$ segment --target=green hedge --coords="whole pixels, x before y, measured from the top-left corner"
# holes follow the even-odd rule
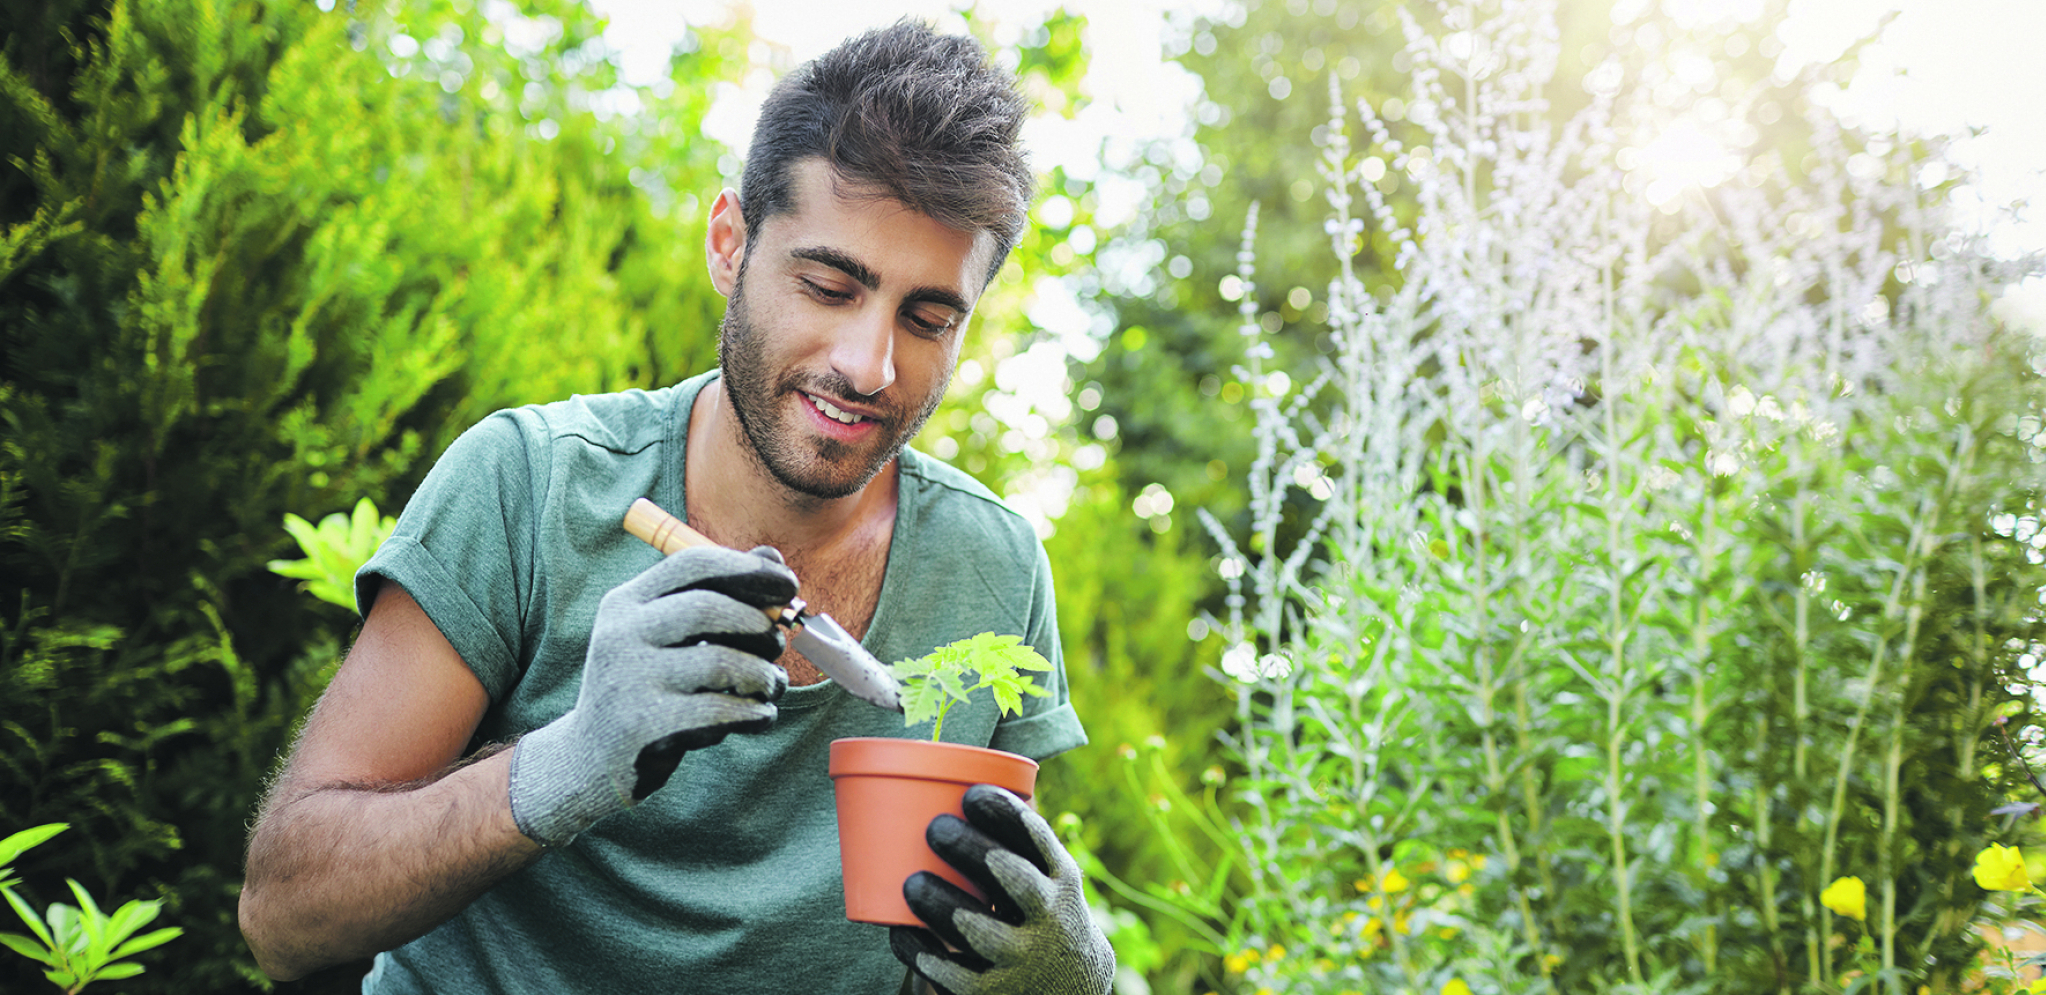
[[[282,516],[343,510],[368,493],[395,510],[441,445],[490,408],[571,393],[668,383],[711,362],[719,303],[688,247],[701,237],[691,206],[664,191],[715,189],[717,146],[697,137],[708,88],[742,57],[743,37],[698,37],[673,63],[679,86],[636,91],[653,113],[604,119],[588,97],[617,83],[590,43],[601,26],[573,4],[530,4],[523,13],[542,47],[515,53],[469,3],[410,2],[326,13],[292,0],[160,0],[156,2],[60,2],[0,10],[0,575],[0,831],[60,820],[76,827],[18,867],[38,901],[58,899],[67,874],[100,895],[167,898],[165,918],[189,931],[130,991],[239,989],[252,970],[233,920],[245,823],[265,775],[336,656],[352,620],[264,569],[290,550]],[[29,991],[44,984],[23,962],[0,965],[0,989]]]

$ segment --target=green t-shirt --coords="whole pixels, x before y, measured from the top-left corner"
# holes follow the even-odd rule
[[[454,919],[418,940],[378,957],[364,992],[767,992],[892,993],[905,971],[889,952],[887,929],[845,921],[835,811],[827,770],[829,742],[847,736],[907,736],[902,720],[827,683],[789,688],[773,729],[689,754],[663,789],[501,882]],[[628,504],[643,495],[678,515],[684,513],[684,450],[692,401],[716,371],[667,389],[592,396],[496,413],[462,435],[440,459],[400,517],[396,531],[357,576],[363,605],[380,579],[395,580],[413,596],[487,688],[491,699],[477,741],[501,740],[548,723],[574,705],[589,634],[601,596],[659,560],[658,553],[620,528]],[[899,460],[900,502],[878,605],[863,642],[880,659],[893,662],[984,631],[1019,635],[1060,666],[1041,679],[1050,696],[1025,699],[1024,714],[1000,719],[992,700],[979,697],[948,714],[943,738],[1044,758],[1087,741],[1070,704],[1059,650],[1048,561],[1031,527],[978,483],[942,463],[906,449]]]

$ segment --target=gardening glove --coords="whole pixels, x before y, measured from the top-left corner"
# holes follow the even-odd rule
[[[710,747],[731,732],[760,732],[773,724],[788,677],[773,661],[781,654],[785,638],[761,608],[786,604],[795,594],[798,581],[775,550],[762,546],[749,553],[709,546],[678,551],[604,595],[589,640],[577,702],[565,715],[519,739],[511,759],[509,796],[512,814],[521,832],[546,847],[561,846],[601,818],[628,807],[664,783],[684,750]]]
[[[1081,872],[1045,820],[1012,792],[985,783],[971,787],[964,796],[965,821],[945,813],[929,824],[925,838],[932,849],[991,898],[992,908],[937,875],[921,871],[907,878],[903,891],[909,907],[931,928],[891,927],[893,954],[945,995],[1108,995],[1115,971],[1115,953],[1091,916],[1083,893]]]

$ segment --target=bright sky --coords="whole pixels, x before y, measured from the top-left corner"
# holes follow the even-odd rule
[[[1984,129],[1954,144],[1952,158],[1979,173],[1985,217],[1993,206],[2029,196],[2036,204],[2025,223],[1999,225],[1998,247],[2007,253],[2046,249],[2046,75],[2046,60],[2037,51],[2046,34],[2046,0],[1793,0],[1783,33],[1786,63],[1832,60],[1853,40],[1877,29],[1887,12],[1895,15],[1863,57],[1861,70],[1839,103],[1844,114],[1870,122],[1899,122],[1908,129],[1954,135]],[[1092,66],[1086,85],[1098,105],[1076,122],[1040,122],[1026,138],[1038,163],[1086,175],[1103,136],[1179,134],[1194,94],[1191,79],[1160,64],[1164,0],[1066,0],[1064,7],[1087,16]],[[621,51],[628,79],[650,80],[661,75],[669,47],[690,23],[723,23],[736,8],[753,10],[755,30],[779,66],[796,65],[851,35],[909,14],[957,26],[949,0],[901,0],[885,5],[825,0],[592,0],[614,23],[607,39]],[[772,74],[765,66],[740,86],[726,86],[706,130],[741,149]],[[1760,8],[1754,0],[1619,0],[1623,6],[1652,7],[1678,19]],[[1056,0],[982,0],[981,8],[1001,27],[1016,31],[1061,4]]]
[[[1844,94],[1839,109],[1872,124],[1901,122],[1908,131],[1966,136],[1970,128],[1983,129],[1980,135],[1959,139],[1950,149],[1951,160],[1978,173],[1984,209],[2028,197],[2032,204],[2021,223],[1997,227],[1996,247],[2011,254],[2046,249],[2046,99],[2046,62],[2038,48],[2046,36],[2046,2],[2024,0],[1793,0],[1786,58],[1832,59],[1856,37],[1875,29],[1887,6],[1898,10],[1875,44],[1863,52],[1859,73]]]

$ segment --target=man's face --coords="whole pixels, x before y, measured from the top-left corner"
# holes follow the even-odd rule
[[[840,195],[833,188],[833,174],[820,159],[795,166],[793,209],[762,224],[731,279],[719,348],[726,392],[754,450],[777,481],[799,493],[818,498],[842,498],[863,488],[917,433],[944,396],[993,245],[992,236],[955,231],[891,199]]]

